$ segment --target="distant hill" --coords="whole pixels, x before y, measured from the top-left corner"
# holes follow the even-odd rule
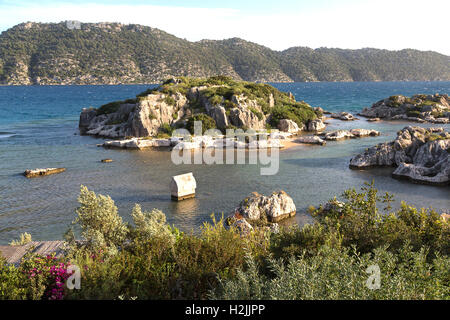
[[[0,34],[0,84],[20,85],[43,84],[107,84],[130,83],[154,83],[173,76],[207,77],[220,74],[230,76],[237,80],[268,82],[313,81],[333,81],[450,80],[450,57],[435,52],[406,49],[399,51],[372,49],[349,50],[321,48],[315,50],[304,47],[291,48],[284,51],[275,51],[263,46],[237,38],[218,41],[204,40],[197,42],[190,42],[154,28],[138,25],[126,25],[115,23],[95,23],[69,24],[65,22],[48,24],[28,22],[18,25]]]

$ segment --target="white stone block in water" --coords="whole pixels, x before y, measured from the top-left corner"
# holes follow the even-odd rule
[[[186,199],[195,197],[196,181],[192,173],[187,173],[177,176],[173,176],[170,185],[172,199],[180,201]]]

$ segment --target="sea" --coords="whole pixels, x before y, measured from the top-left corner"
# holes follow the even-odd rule
[[[396,180],[391,177],[392,167],[358,171],[348,169],[349,161],[353,156],[378,143],[393,140],[397,131],[406,126],[419,124],[404,122],[367,122],[364,118],[351,122],[331,120],[326,130],[360,128],[370,128],[380,131],[381,135],[376,137],[329,142],[324,146],[299,145],[279,152],[279,172],[274,175],[261,175],[261,164],[173,164],[169,150],[152,150],[138,151],[106,149],[97,146],[104,139],[80,135],[78,129],[79,114],[83,108],[100,106],[108,102],[130,98],[154,85],[146,85],[84,86],[0,86],[0,244],[6,244],[25,232],[30,233],[34,240],[59,240],[76,217],[77,199],[82,184],[99,194],[108,195],[114,200],[124,221],[130,221],[133,205],[140,204],[144,210],[161,209],[165,214],[169,223],[187,232],[198,232],[203,223],[211,221],[212,216],[228,216],[245,196],[255,191],[264,194],[283,189],[292,197],[297,207],[297,215],[284,223],[301,225],[311,222],[308,206],[317,206],[336,196],[340,198],[345,190],[352,188],[359,189],[372,180],[381,195],[387,192],[395,195],[394,207],[399,207],[402,201],[418,207],[433,208],[440,212],[448,212],[450,208],[450,188],[415,184],[404,180]],[[280,90],[293,93],[297,99],[332,112],[347,111],[355,114],[379,100],[394,95],[450,93],[450,82],[332,82],[328,83],[270,83]],[[192,171],[197,181],[196,198],[177,202],[171,200],[169,185],[172,176]],[[25,169],[63,167],[67,169],[64,173],[28,180],[22,174]],[[99,161],[109,157],[115,162],[105,164]]]

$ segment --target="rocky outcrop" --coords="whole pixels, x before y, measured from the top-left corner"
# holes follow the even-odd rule
[[[169,134],[174,128],[186,128],[189,118],[194,115],[205,114],[213,119],[215,127],[224,132],[227,128],[238,128],[258,130],[265,130],[269,123],[273,123],[270,112],[275,105],[276,98],[278,106],[287,100],[287,94],[279,92],[275,99],[273,94],[277,89],[264,87],[258,88],[263,84],[250,84],[237,82],[224,77],[220,79],[214,78],[204,79],[174,78],[166,81],[156,89],[149,90],[133,99],[114,102],[104,105],[97,109],[83,109],[80,115],[79,126],[81,134],[93,135],[111,138],[138,137],[146,137],[155,136],[162,131]],[[306,128],[288,119],[281,119],[280,126],[282,131],[293,133]],[[310,126],[315,130],[320,130],[325,127],[320,120],[314,120]],[[299,104],[304,108],[312,108],[304,102],[294,102],[289,103]]]
[[[431,128],[427,129],[419,127],[413,127],[409,126],[398,132],[397,137],[395,141],[379,144],[366,150],[365,152],[356,156],[350,160],[350,168],[355,169],[359,169],[380,166],[395,166],[396,168],[392,175],[396,178],[405,178],[412,181],[426,184],[445,185],[449,183],[450,179],[450,163],[449,159],[450,143],[450,134],[442,128]]]
[[[319,131],[323,131],[326,127],[322,120],[320,119],[316,119],[308,122],[307,127],[308,131],[312,131],[316,132]]]
[[[306,144],[311,144],[326,145],[326,141],[322,139],[318,136],[300,136],[302,137],[298,137],[294,142]]]
[[[324,139],[326,140],[335,141],[344,139],[349,138],[358,138],[372,136],[377,136],[381,133],[375,130],[365,129],[351,129],[350,131],[348,130],[337,130],[325,133],[324,135]]]
[[[234,216],[239,216],[250,221],[263,220],[263,221],[276,222],[280,221],[286,218],[294,216],[296,213],[296,208],[292,198],[283,191],[273,192],[270,196],[265,196],[255,192],[250,196],[244,199],[235,210],[233,217]]]
[[[287,119],[284,119],[280,120],[278,125],[278,129],[283,132],[294,133],[296,133],[301,130],[297,124],[297,123],[291,120]]]
[[[43,176],[55,174],[60,173],[66,171],[66,169],[64,168],[46,168],[44,169],[39,169],[27,170],[23,173],[25,177],[30,178],[38,177]]]
[[[231,100],[237,106],[231,109],[229,118],[232,125],[241,128],[251,128],[257,130],[261,129],[265,129],[266,123],[267,118],[262,111],[262,108],[258,104],[256,100],[248,100],[245,96],[241,95],[234,95]]]
[[[347,130],[336,130],[334,131],[333,131],[325,133],[324,138],[326,140],[335,141],[344,139],[349,138],[354,138],[354,135]]]
[[[189,150],[205,148],[225,148],[248,149],[258,149],[283,148],[284,146],[280,139],[270,137],[266,139],[261,139],[257,140],[257,136],[252,137],[254,140],[248,143],[241,141],[235,137],[233,138],[226,138],[222,136],[213,137],[204,135],[205,136],[195,136],[185,141],[183,137],[172,137],[167,139],[137,138],[105,141],[104,143],[98,145],[108,148],[136,149],[140,150],[150,148],[161,148],[173,147],[173,150]]]
[[[341,112],[339,113],[333,113],[330,115],[331,117],[332,118],[341,120],[346,121],[350,121],[357,120],[351,113],[345,112]]]
[[[356,137],[379,136],[380,134],[380,132],[375,130],[369,129],[351,129],[350,132],[352,134]]]
[[[425,95],[420,94],[407,97],[400,95],[394,96],[378,101],[369,108],[363,109],[360,115],[370,118],[380,118],[388,120],[403,120],[419,122],[440,123],[450,123],[450,97],[446,94]]]

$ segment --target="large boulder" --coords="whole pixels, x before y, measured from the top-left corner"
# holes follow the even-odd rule
[[[315,132],[324,130],[326,127],[322,120],[318,119],[313,120],[309,121],[307,127],[308,131],[313,131]]]
[[[450,180],[450,166],[449,161],[450,139],[450,134],[442,128],[431,128],[427,129],[419,127],[413,127],[409,126],[398,132],[396,140],[389,142],[379,144],[354,157],[350,161],[350,168],[354,169],[358,169],[381,166],[393,166],[397,167],[392,175],[396,178],[406,178],[413,181],[428,184],[448,184]]]
[[[300,129],[297,124],[297,123],[289,119],[284,119],[280,120],[278,125],[278,129],[283,132],[294,133],[296,133],[301,130]]]
[[[350,113],[346,112],[341,112],[339,113],[332,113],[331,116],[333,118],[345,121],[352,121],[357,119]]]
[[[261,195],[255,192],[250,196],[244,199],[235,210],[235,214],[237,213],[246,219],[253,220],[264,220],[272,222],[277,222],[286,218],[294,216],[296,213],[296,208],[292,198],[283,191],[273,192],[270,196]]]
[[[350,131],[346,130],[337,130],[329,132],[328,132],[324,135],[324,139],[326,140],[335,141],[344,139],[349,138],[353,138],[355,137]]]
[[[352,129],[351,128],[350,133],[356,137],[361,137],[374,136],[378,136],[381,134],[378,131],[370,129]]]
[[[312,144],[325,145],[326,143],[326,141],[317,136],[300,136],[302,137],[298,137],[294,142],[306,144]]]

